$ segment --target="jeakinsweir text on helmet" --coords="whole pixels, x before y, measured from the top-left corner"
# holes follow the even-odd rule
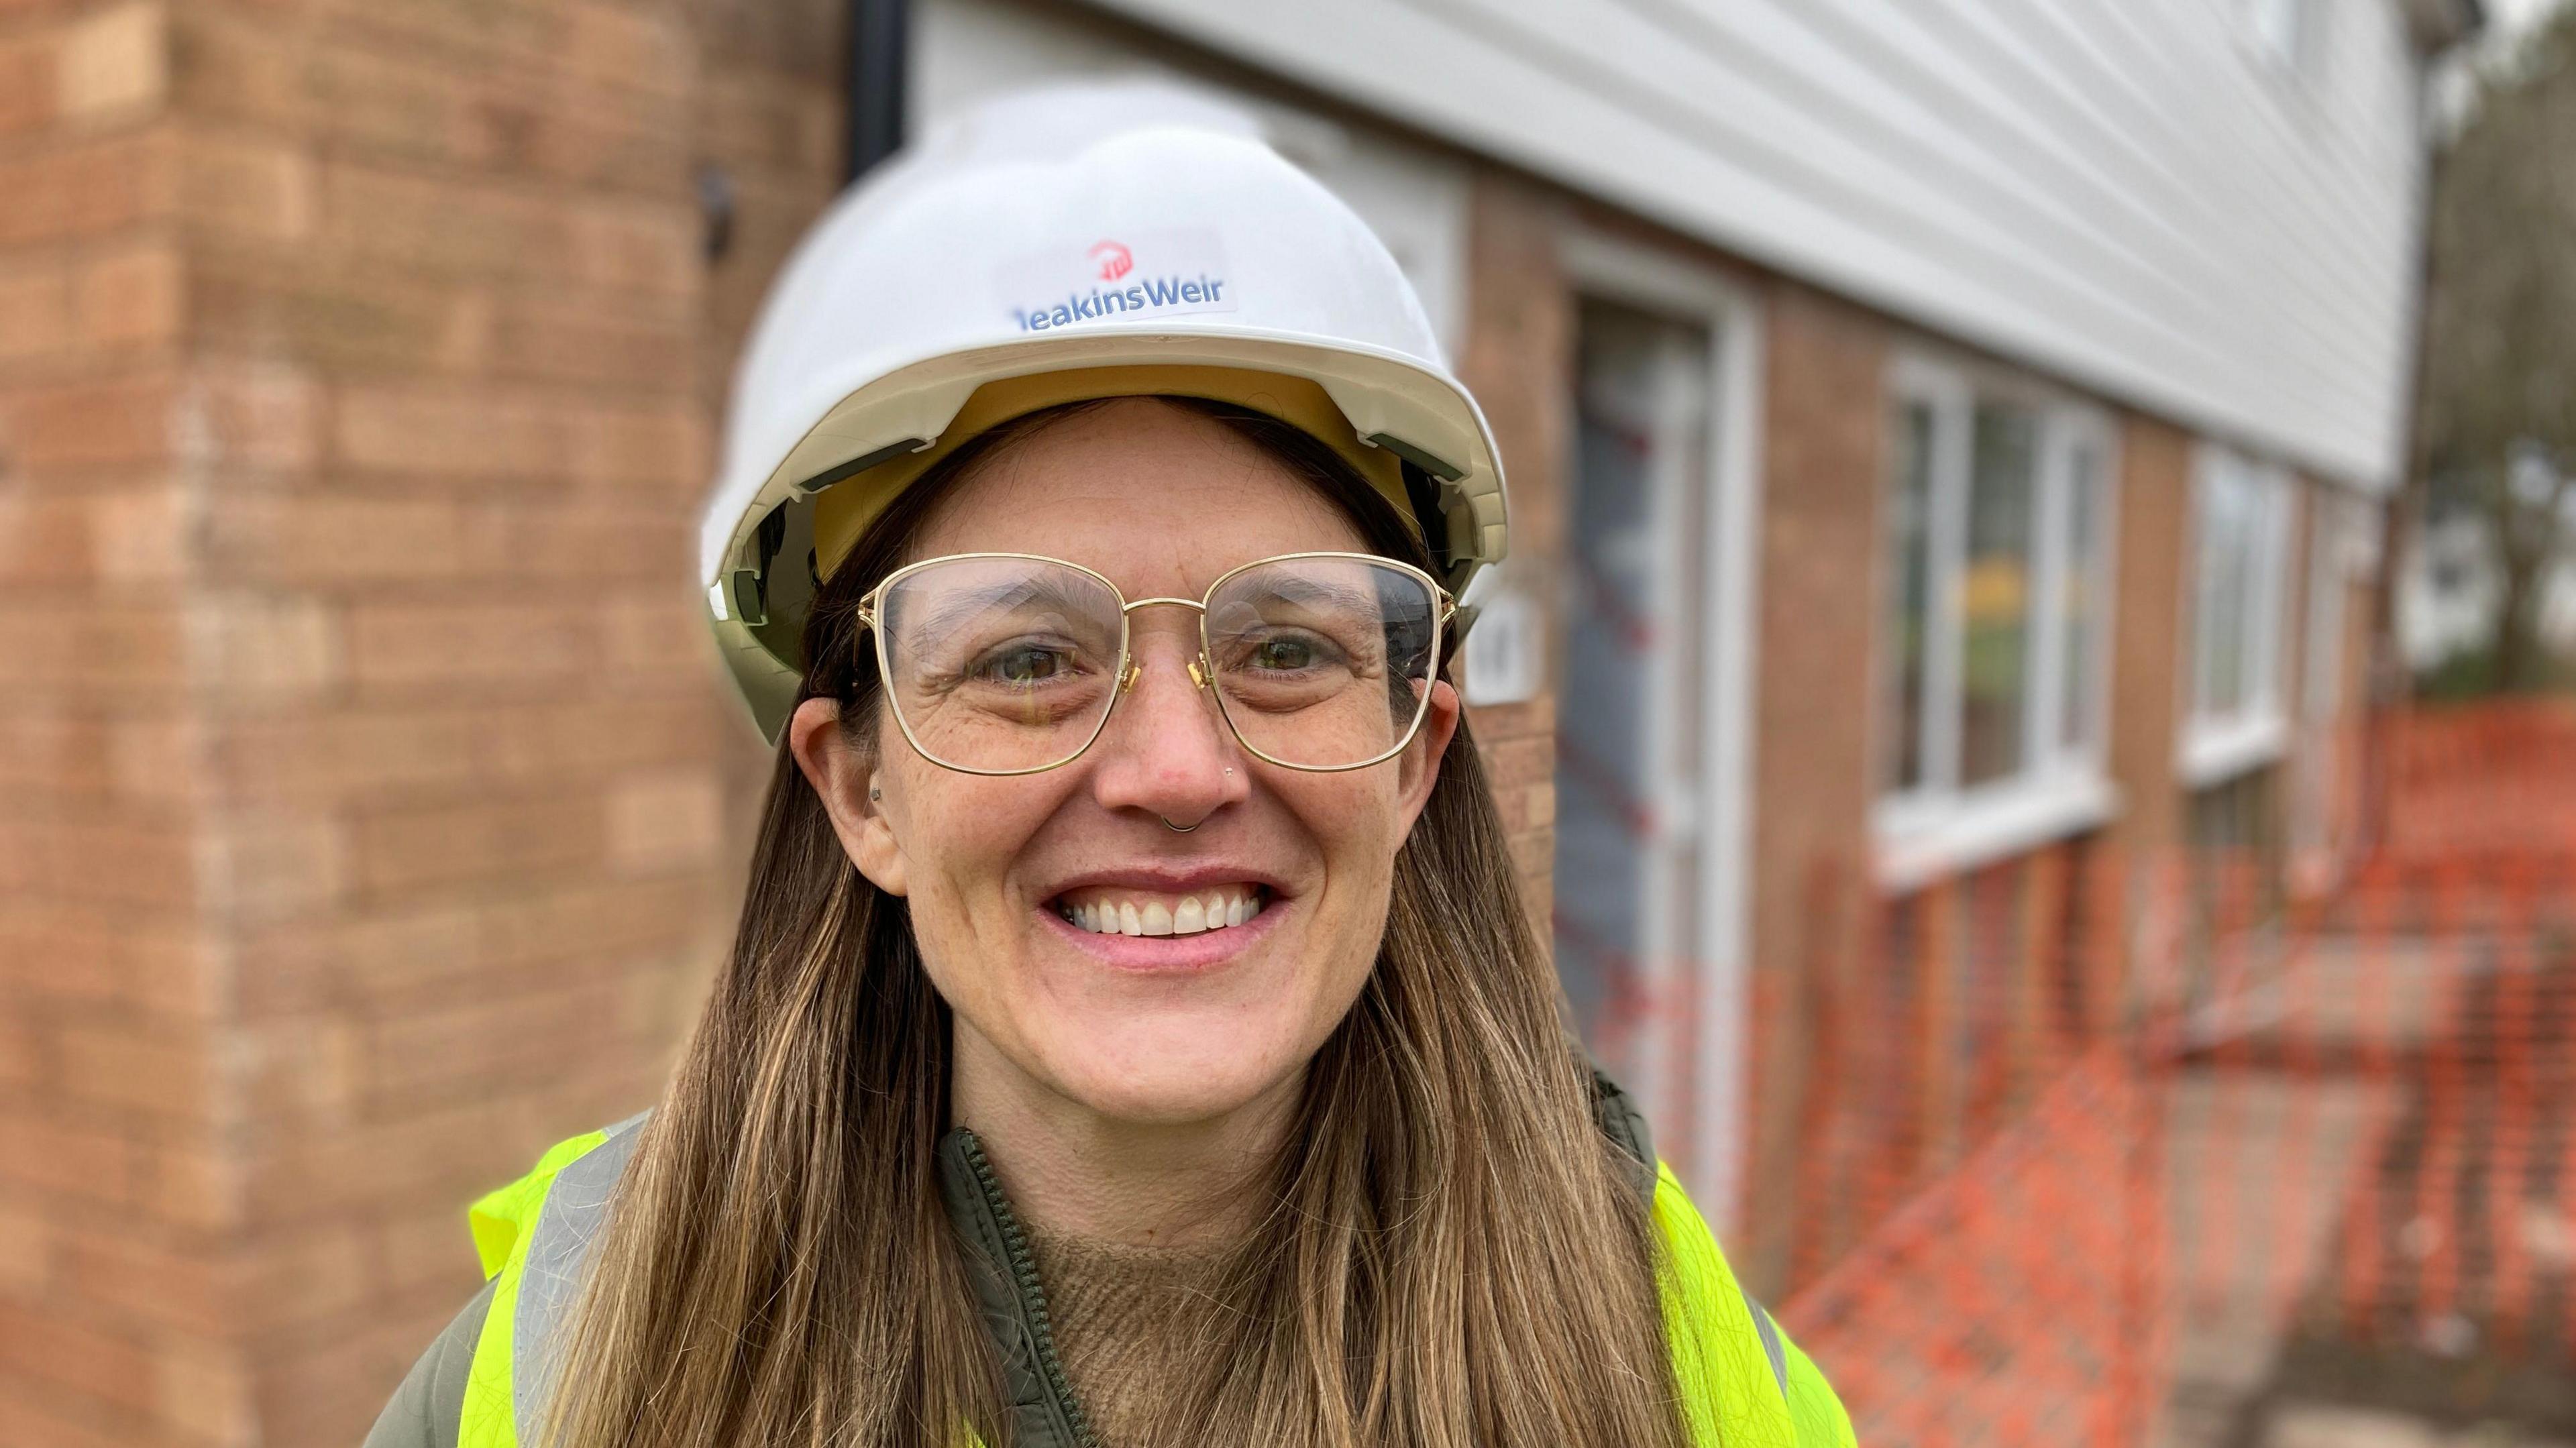
[[[724,659],[762,733],[774,742],[796,692],[803,619],[832,550],[817,560],[817,511],[834,488],[883,506],[869,482],[942,445],[979,388],[1039,375],[1147,367],[1192,380],[1153,385],[1281,412],[1352,453],[1393,455],[1407,501],[1451,591],[1464,598],[1478,569],[1503,557],[1507,535],[1503,480],[1492,434],[1475,402],[1451,374],[1421,305],[1393,258],[1355,212],[1265,144],[1253,119],[1212,100],[1158,83],[1057,87],[995,101],[954,121],[840,200],[808,236],[771,291],[738,370],[717,483],[703,519],[700,560],[709,619]],[[1263,376],[1321,389],[1335,418],[1294,413],[1262,393]]]

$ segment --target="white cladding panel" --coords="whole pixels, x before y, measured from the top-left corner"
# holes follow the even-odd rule
[[[2176,420],[2366,487],[2394,481],[2411,364],[2421,161],[2415,57],[2395,0],[2307,0],[2302,56],[2286,65],[2264,44],[2249,0],[1297,0],[1091,0],[1097,4],[1608,200],[1762,263]]]

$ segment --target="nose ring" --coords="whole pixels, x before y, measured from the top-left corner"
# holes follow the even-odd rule
[[[1166,828],[1179,833],[1191,833],[1204,824],[1204,818],[1199,823],[1186,827],[1175,825],[1166,817],[1159,816]]]

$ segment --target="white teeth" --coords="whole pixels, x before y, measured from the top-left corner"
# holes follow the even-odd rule
[[[1096,900],[1060,909],[1065,918],[1079,928],[1096,933],[1114,933],[1135,936],[1178,936],[1243,925],[1263,909],[1256,888],[1240,890],[1210,890],[1203,895],[1181,896],[1176,904],[1149,898],[1141,902]]]

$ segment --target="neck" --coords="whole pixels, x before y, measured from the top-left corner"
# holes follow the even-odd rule
[[[961,1024],[956,1034],[951,1095],[953,1124],[974,1130],[1008,1190],[1014,1211],[1038,1230],[1086,1241],[1140,1247],[1202,1247],[1233,1242],[1252,1229],[1259,1206],[1258,1187],[1286,1132],[1303,1082],[1299,1071],[1239,1107],[1200,1119],[1139,1121],[1101,1113],[1032,1078]]]

